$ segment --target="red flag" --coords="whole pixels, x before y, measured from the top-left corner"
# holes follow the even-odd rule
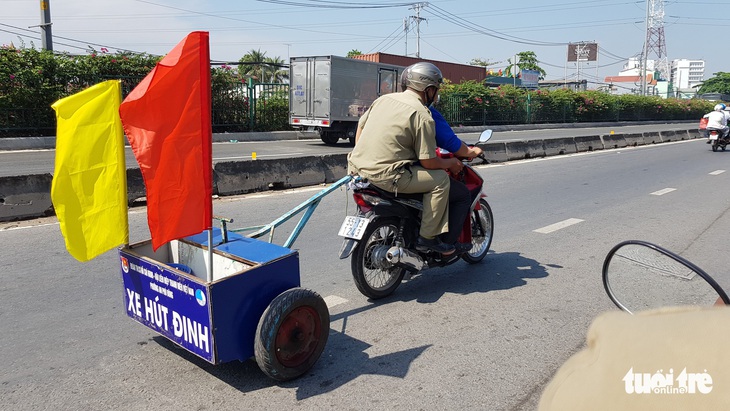
[[[144,179],[146,188],[149,226],[154,250],[171,240],[199,233],[211,227],[212,213],[212,148],[210,64],[208,32],[192,32],[163,58],[122,103],[119,110],[124,128]]]

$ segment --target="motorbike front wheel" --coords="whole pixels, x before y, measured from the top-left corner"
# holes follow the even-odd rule
[[[370,222],[363,236],[354,251],[351,260],[351,269],[356,286],[363,295],[372,299],[379,299],[388,296],[400,285],[405,273],[405,269],[394,265],[387,261],[386,256],[387,252],[395,243],[398,233],[398,219],[377,219]]]
[[[479,263],[485,257],[489,250],[492,240],[493,235],[494,223],[492,211],[489,205],[485,199],[480,199],[480,209],[472,211],[471,216],[472,238],[472,247],[470,251],[462,255],[462,259],[471,264]]]

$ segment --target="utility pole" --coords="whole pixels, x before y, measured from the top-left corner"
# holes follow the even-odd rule
[[[416,3],[411,9],[416,10],[416,16],[410,16],[416,23],[417,42],[416,47],[416,57],[420,59],[420,22],[427,19],[420,17],[420,10],[424,7],[428,5],[428,3]]]
[[[50,5],[50,0],[40,0],[41,12],[41,23],[39,26],[42,32],[42,49],[52,51],[53,49],[51,24]]]
[[[408,18],[404,18],[404,29],[405,47],[405,51],[404,56],[407,56],[408,54],[407,50],[408,48],[408,38],[407,36],[409,28],[408,21],[409,21]]]

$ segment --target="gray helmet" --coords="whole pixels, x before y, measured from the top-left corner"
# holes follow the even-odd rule
[[[443,81],[443,77],[441,71],[434,64],[426,62],[419,62],[405,68],[401,76],[401,87],[403,91],[408,87],[421,92],[431,86],[438,88],[440,88]]]

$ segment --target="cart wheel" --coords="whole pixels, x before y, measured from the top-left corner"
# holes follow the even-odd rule
[[[321,355],[328,339],[330,318],[328,309],[323,298],[312,290],[301,288],[294,288],[281,293],[272,301],[264,312],[257,326],[254,349],[256,361],[263,372],[274,380],[285,381],[299,377],[311,368]]]

